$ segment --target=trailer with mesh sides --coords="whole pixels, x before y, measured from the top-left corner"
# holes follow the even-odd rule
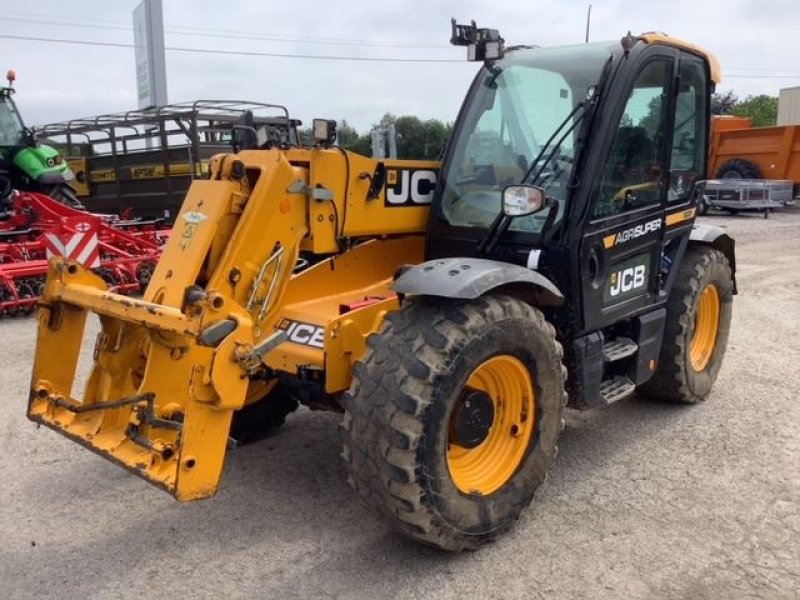
[[[300,144],[298,129],[302,122],[289,117],[287,108],[279,105],[245,101],[200,100],[148,109],[78,119],[36,127],[36,134],[58,148],[67,159],[76,175],[74,185],[77,195],[89,211],[147,218],[163,218],[171,222],[177,214],[192,180],[207,175],[208,161],[213,155],[231,151],[231,147],[289,148]]]

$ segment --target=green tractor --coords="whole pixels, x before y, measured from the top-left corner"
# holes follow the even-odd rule
[[[8,86],[0,87],[0,173],[9,179],[12,187],[19,190],[44,193],[64,204],[78,208],[83,208],[69,182],[75,179],[70,167],[55,148],[37,142],[33,130],[25,126],[12,97],[15,92],[12,85],[16,77],[14,71],[7,71]]]

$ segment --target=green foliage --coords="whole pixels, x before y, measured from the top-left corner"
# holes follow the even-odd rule
[[[751,117],[753,126],[757,127],[775,125],[777,121],[778,99],[777,97],[762,94],[755,96],[749,96],[743,101],[738,102],[732,109],[731,114],[739,116]]]
[[[344,148],[353,152],[367,156],[371,155],[371,141],[369,135],[360,135],[355,128],[348,124],[346,120],[342,120],[337,129],[338,133],[337,138],[337,143]]]
[[[414,116],[403,116],[396,119],[395,124],[397,139],[397,146],[398,158],[417,159],[439,159],[443,151],[451,130],[451,126],[434,119],[423,121]]]
[[[647,106],[647,112],[635,125],[646,130],[648,137],[654,139],[661,130],[661,125],[663,121],[664,107],[664,98],[660,94],[650,99]]]
[[[739,102],[738,98],[731,90],[724,93],[714,93],[711,98],[711,113],[714,115],[723,115],[730,114],[733,109]]]
[[[395,126],[397,150],[399,159],[421,159],[437,160],[441,158],[441,154],[452,129],[452,125],[435,119],[422,120],[415,116],[408,115],[397,117],[387,112],[373,127],[379,127],[385,129],[391,124]],[[338,124],[337,144],[346,149],[367,156],[371,156],[372,147],[370,131],[361,134],[344,119]],[[300,131],[301,142],[305,145],[311,145],[311,133],[310,128],[305,128]]]

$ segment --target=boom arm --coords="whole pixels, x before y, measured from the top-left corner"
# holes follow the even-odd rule
[[[253,151],[215,156],[211,163],[211,179],[193,182],[171,236],[142,301],[109,292],[100,278],[76,264],[54,258],[40,305],[37,344],[28,412],[30,419],[46,425],[117,462],[185,501],[214,494],[222,468],[232,411],[266,395],[281,374],[300,377],[313,370],[327,393],[334,394],[349,387],[350,367],[364,349],[365,338],[398,303],[388,288],[392,273],[402,264],[422,261],[424,232],[438,163],[403,161],[375,161],[339,149]],[[94,364],[83,395],[73,393],[84,331],[90,311],[100,316],[101,328],[94,345]],[[300,251],[328,257],[295,275]]]

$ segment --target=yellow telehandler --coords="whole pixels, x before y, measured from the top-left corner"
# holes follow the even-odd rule
[[[97,276],[74,262],[53,258],[38,312],[38,335],[27,416],[115,462],[184,501],[207,498],[216,492],[228,443],[256,440],[299,405],[342,412],[343,459],[350,483],[376,512],[406,536],[448,550],[477,548],[507,529],[531,500],[554,457],[565,406],[588,409],[623,399],[635,391],[675,402],[692,403],[706,399],[720,367],[728,335],[735,280],[734,241],[717,228],[694,224],[706,168],[710,95],[721,74],[714,58],[698,47],[662,34],[627,35],[618,41],[550,48],[507,47],[497,31],[452,23],[452,43],[467,46],[469,58],[483,63],[467,95],[441,162],[375,160],[337,147],[334,121],[314,120],[314,147],[302,148],[248,133],[237,151],[212,158],[209,178],[192,183],[167,245],[142,300],[116,294]],[[93,344],[93,365],[83,392],[73,392],[88,314],[98,315],[102,327]]]

